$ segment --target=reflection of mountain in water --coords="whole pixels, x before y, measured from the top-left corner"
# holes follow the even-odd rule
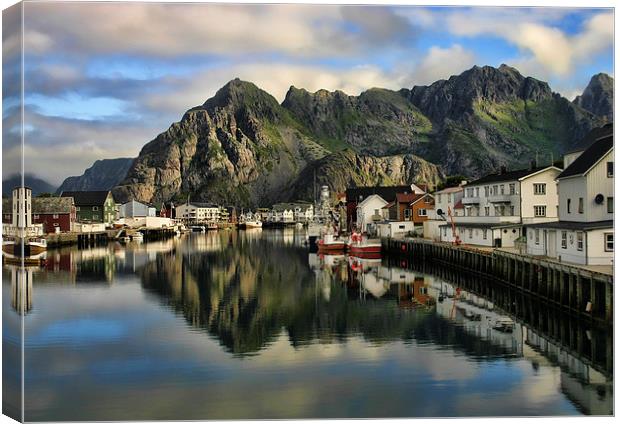
[[[293,347],[316,341],[326,343],[342,341],[351,336],[361,336],[373,343],[400,340],[408,342],[433,343],[448,346],[481,358],[489,358],[511,354],[510,350],[474,336],[436,315],[430,307],[414,308],[404,304],[402,286],[387,284],[379,297],[362,295],[359,276],[353,275],[348,263],[328,258],[317,261],[318,270],[309,268],[307,250],[284,245],[274,237],[247,237],[241,232],[221,232],[191,236],[175,251],[161,254],[139,271],[144,288],[161,296],[170,307],[184,316],[191,325],[205,329],[233,353],[244,354],[260,351],[285,330]],[[416,279],[412,284],[411,289],[420,291],[425,282]],[[199,251],[189,246],[211,246]],[[420,298],[429,301],[427,293]]]

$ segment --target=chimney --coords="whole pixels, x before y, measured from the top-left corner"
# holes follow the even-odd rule
[[[537,159],[536,161],[535,159],[530,162],[530,170],[534,170],[537,166]]]
[[[467,183],[467,181],[466,180],[462,180],[459,185],[459,187],[465,186]]]
[[[500,173],[501,175],[506,174],[507,170],[505,165],[502,165],[500,168]]]

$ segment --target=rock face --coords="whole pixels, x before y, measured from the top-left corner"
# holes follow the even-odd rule
[[[432,190],[445,176],[439,167],[411,154],[395,155],[379,157],[357,154],[352,149],[348,149],[328,155],[305,168],[299,175],[285,194],[288,200],[312,200],[315,180],[317,189],[321,186],[326,185],[334,192],[344,192],[348,187],[386,185],[404,185],[414,183],[426,183]]]
[[[175,123],[166,131],[144,146],[125,179],[114,190],[115,198],[122,200],[133,199],[149,202],[192,199],[250,206],[269,205],[281,199],[280,193],[306,164],[324,156],[329,152],[307,135],[307,129],[293,118],[272,96],[250,83],[236,79],[227,84],[201,106],[193,108],[186,112],[180,122]]]
[[[594,114],[604,119],[609,122],[613,121],[613,93],[614,79],[605,73],[600,73],[593,76],[582,94],[576,97],[573,103]]]
[[[111,189],[121,182],[125,177],[134,159],[132,158],[120,158],[116,159],[108,159],[98,160],[80,176],[74,176],[66,178],[57,190],[58,195],[63,191],[103,190],[107,190]]]
[[[143,147],[124,179],[113,191],[118,200],[134,199],[146,202],[190,199],[250,206],[266,206],[282,200],[311,198],[313,176],[317,174],[317,184],[326,184],[336,191],[350,185],[359,185],[433,181],[440,176],[458,174],[473,177],[496,171],[502,165],[512,168],[526,166],[537,154],[541,163],[570,150],[592,128],[603,124],[604,120],[551,91],[547,83],[520,74],[516,69],[503,65],[498,68],[475,67],[459,75],[432,84],[394,91],[374,88],[356,96],[322,90],[313,93],[291,87],[281,106],[272,96],[250,83],[236,79],[226,85],[202,105],[188,110],[181,120]]]

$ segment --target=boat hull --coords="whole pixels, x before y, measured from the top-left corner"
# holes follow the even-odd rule
[[[2,250],[4,252],[17,257],[28,256],[34,256],[46,251],[46,247],[41,244],[37,243],[32,243],[26,242],[23,247],[23,255],[22,252],[22,248],[21,243],[3,243]]]
[[[323,253],[344,252],[345,248],[345,244],[343,243],[332,243],[324,244],[322,243],[318,245],[318,253]]]

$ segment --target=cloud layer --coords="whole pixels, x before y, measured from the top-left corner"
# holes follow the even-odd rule
[[[353,95],[375,86],[396,89],[431,83],[477,65],[509,63],[528,75],[549,81],[554,89],[571,98],[582,90],[594,72],[612,72],[613,20],[612,10],[552,8],[437,8],[369,6],[122,3],[32,2],[24,5],[25,83],[27,166],[58,185],[65,176],[79,174],[96,159],[137,155],[141,147],[193,106],[202,103],[235,76],[254,82],[281,101],[291,85],[314,91],[319,89],[342,90]],[[16,167],[11,165],[19,156],[19,132],[20,58],[19,15],[13,7],[3,14],[3,103],[5,176]],[[45,167],[37,156],[53,159],[58,168]]]

